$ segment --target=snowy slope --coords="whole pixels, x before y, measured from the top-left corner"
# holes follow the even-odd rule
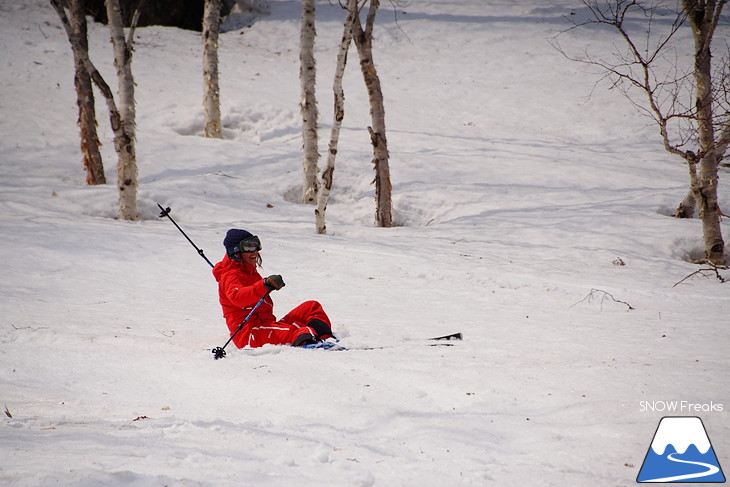
[[[571,1],[421,0],[379,12],[375,56],[385,92],[396,229],[375,229],[367,98],[353,50],[345,81],[346,111],[326,236],[315,235],[313,209],[296,204],[301,176],[298,68],[298,2],[271,1],[271,15],[221,37],[221,91],[226,140],[203,140],[200,35],[161,26],[138,29],[133,66],[137,83],[140,222],[116,221],[115,156],[103,102],[97,102],[109,186],[85,187],[78,148],[71,50],[54,12],[44,0],[0,0],[0,249],[4,258],[0,288],[0,403],[11,414],[0,425],[0,483],[5,485],[260,486],[632,485],[662,413],[641,411],[640,401],[683,400],[726,405],[724,410],[701,413],[721,464],[730,464],[729,288],[710,277],[676,283],[699,268],[687,262],[702,253],[700,222],[667,218],[687,190],[686,168],[663,151],[655,129],[606,85],[593,86],[600,74],[565,60],[547,41],[567,26],[566,16],[586,14]],[[227,339],[210,268],[169,222],[158,218],[157,202],[172,207],[172,215],[214,263],[223,256],[222,238],[229,227],[246,228],[263,239],[264,274],[282,273],[288,286],[274,295],[278,317],[305,299],[321,300],[349,352],[329,352],[276,347],[229,351],[226,360],[213,361],[209,350]],[[344,16],[336,3],[320,2],[317,46],[322,154],[326,149],[331,119],[331,79]],[[112,84],[114,74],[107,27],[91,24],[92,59]],[[607,51],[615,40],[606,32],[574,31],[565,39]],[[425,337],[463,331],[465,340],[450,347],[430,347]],[[720,205],[730,208],[730,189],[721,177]]]

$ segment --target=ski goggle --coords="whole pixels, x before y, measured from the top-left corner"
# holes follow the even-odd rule
[[[258,251],[262,249],[260,241],[257,236],[251,236],[253,237],[248,237],[240,242],[236,249],[234,247],[234,253],[242,252],[243,253],[250,253]]]

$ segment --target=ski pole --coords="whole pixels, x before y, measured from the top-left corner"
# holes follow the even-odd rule
[[[274,289],[268,289],[264,296],[260,299],[247,316],[241,323],[225,344],[221,347],[217,347],[212,350],[215,361],[226,356],[225,348],[242,329],[266,298],[272,291]]]
[[[212,267],[215,267],[210,261],[204,254],[203,250],[197,247],[194,243],[175,221],[173,219],[170,215],[171,209],[170,207],[164,208],[158,203],[157,204],[161,211],[159,217],[167,217],[172,222],[188,241],[197,251],[200,256]]]

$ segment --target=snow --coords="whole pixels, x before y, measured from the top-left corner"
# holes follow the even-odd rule
[[[0,288],[0,404],[7,412],[0,427],[0,484],[15,486],[235,486],[632,485],[663,412],[642,410],[641,401],[682,401],[725,405],[701,415],[721,464],[730,459],[729,288],[711,276],[679,281],[700,268],[689,261],[702,255],[701,222],[668,218],[689,185],[686,168],[663,150],[655,128],[606,84],[594,85],[601,73],[563,58],[548,41],[586,11],[572,1],[420,0],[395,10],[385,3],[378,16],[374,56],[384,88],[396,228],[375,228],[367,97],[353,50],[345,81],[346,111],[327,221],[329,236],[315,235],[313,207],[296,204],[301,184],[297,1],[271,1],[271,15],[220,37],[221,93],[225,141],[203,139],[201,45],[199,33],[159,27],[138,28],[133,66],[136,77],[140,222],[117,221],[116,160],[103,99],[96,102],[109,185],[86,187],[78,147],[72,54],[54,11],[45,0],[0,1],[0,250],[4,258]],[[161,203],[214,263],[223,256],[222,239],[228,227],[245,228],[262,237],[265,274],[283,274],[287,286],[274,295],[277,317],[308,298],[321,301],[348,352],[271,347],[228,351],[226,359],[214,361],[209,350],[228,339],[209,267],[168,220],[157,217]],[[330,87],[344,16],[337,3],[319,2],[317,49],[321,127],[320,152],[325,154],[332,114]],[[111,85],[116,85],[107,27],[90,24],[91,57]],[[574,30],[560,40],[607,53],[617,41],[607,30]],[[426,338],[461,331],[464,341],[434,348]],[[720,205],[730,209],[726,167],[721,174]]]

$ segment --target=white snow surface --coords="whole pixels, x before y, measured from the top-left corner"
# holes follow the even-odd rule
[[[108,185],[86,187],[79,148],[72,53],[57,16],[46,0],[0,0],[0,348],[0,484],[15,486],[457,486],[632,486],[663,412],[642,409],[640,402],[682,400],[725,407],[700,413],[721,463],[730,465],[729,284],[699,276],[674,284],[701,268],[689,261],[702,255],[701,222],[668,218],[689,187],[686,167],[663,150],[656,128],[604,82],[598,70],[566,60],[548,41],[586,13],[576,1],[418,0],[395,9],[386,1],[378,15],[373,52],[384,90],[396,228],[375,228],[367,96],[353,49],[345,79],[346,111],[325,236],[315,234],[313,207],[297,204],[302,178],[298,70],[299,3],[272,0],[270,15],[220,37],[221,93],[225,140],[203,139],[201,34],[162,26],[137,29],[133,67],[136,82],[140,221],[117,220],[116,162],[105,103],[99,94],[96,100]],[[160,202],[214,263],[222,257],[224,232],[231,227],[246,228],[263,239],[264,275],[281,273],[288,285],[274,295],[277,317],[308,298],[323,303],[347,352],[274,347],[236,350],[216,362],[209,351],[228,339],[210,268],[169,221],[157,216]],[[331,83],[344,14],[336,2],[318,2],[317,48],[321,154],[326,154],[332,116]],[[563,46],[606,54],[620,41],[608,30],[573,30],[561,39]],[[116,86],[107,26],[89,25],[92,58],[111,86]],[[426,338],[460,331],[464,341],[436,348]],[[730,208],[728,169],[723,168],[720,185],[720,207]],[[677,59],[691,63],[691,41]],[[716,37],[728,37],[726,21]]]

